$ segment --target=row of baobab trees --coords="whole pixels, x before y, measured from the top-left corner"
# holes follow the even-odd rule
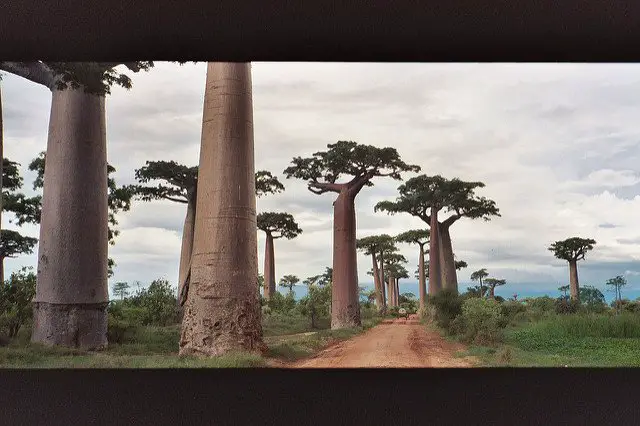
[[[40,222],[37,283],[32,341],[46,344],[98,348],[106,346],[108,290],[107,284],[109,227],[105,114],[105,98],[114,84],[130,89],[132,81],[115,67],[122,66],[135,73],[152,69],[153,62],[74,63],[34,61],[30,62],[0,62],[0,70],[23,77],[50,90],[52,95]],[[255,172],[251,70],[249,63],[209,63],[207,69],[200,154],[196,184],[186,192],[188,208],[185,230],[193,239],[183,239],[180,280],[180,299],[184,309],[180,346],[180,354],[217,355],[232,350],[263,350],[260,306],[258,300],[257,274],[256,195],[260,193]],[[296,157],[284,172],[287,178],[304,179],[313,194],[334,193],[334,220],[332,297],[332,329],[360,325],[357,268],[355,198],[364,187],[373,185],[374,178],[387,177],[400,181],[402,173],[421,171],[419,166],[405,163],[394,148],[380,148],[342,140],[307,158]],[[494,202],[475,195],[474,190],[484,184],[422,175],[410,179],[400,186],[398,199],[379,203],[374,209],[392,214],[403,212],[421,218],[430,229],[429,248],[429,293],[435,294],[441,289],[458,290],[449,228],[462,217],[488,219],[499,214]],[[374,244],[371,248],[374,262],[383,265],[384,252]],[[376,288],[384,293],[381,279],[376,279]],[[421,288],[425,287],[424,266],[422,262]],[[267,279],[265,292],[275,290]],[[416,242],[422,254],[424,239]],[[450,215],[441,221],[438,215],[446,212]]]
[[[105,116],[105,98],[114,84],[130,88],[130,78],[114,69],[121,65],[133,72],[148,71],[153,62],[105,63],[68,63],[35,61],[30,62],[0,62],[0,70],[23,77],[50,90],[52,98],[44,175],[38,256],[38,268],[32,341],[46,344],[98,348],[106,346],[106,323],[109,227]],[[258,178],[254,171],[253,117],[250,63],[208,63],[200,156],[196,184],[186,192],[188,208],[185,233],[193,222],[192,240],[184,239],[180,279],[180,297],[184,310],[180,347],[180,354],[216,355],[232,350],[264,350],[256,282],[257,273],[256,198]],[[402,172],[420,172],[420,166],[405,163],[394,148],[380,148],[341,140],[306,158],[296,157],[284,172],[286,177],[306,180],[313,194],[335,193],[332,295],[332,329],[360,325],[357,268],[355,198],[364,187],[373,185],[373,178],[388,177],[400,181]],[[474,190],[484,184],[420,175],[400,186],[398,200],[379,203],[375,208],[392,214],[405,212],[421,218],[431,229],[429,247],[429,292],[434,293],[443,288],[458,290],[449,227],[461,217],[486,218],[499,214],[494,202],[475,195]],[[267,227],[267,253],[272,252],[273,239],[288,235]],[[271,272],[266,275],[265,296],[274,290]],[[370,248],[382,266],[384,254],[374,243]],[[374,274],[377,289],[384,293],[378,274]],[[440,222],[438,212],[453,212]],[[424,288],[424,261],[421,283]],[[416,240],[422,251],[424,244]]]

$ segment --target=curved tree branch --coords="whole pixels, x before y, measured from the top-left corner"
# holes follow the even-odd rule
[[[43,85],[51,90],[53,90],[55,83],[55,77],[53,72],[47,65],[40,61],[26,62],[10,62],[6,61],[4,62],[0,62],[0,69],[9,73],[20,76],[30,81]]]

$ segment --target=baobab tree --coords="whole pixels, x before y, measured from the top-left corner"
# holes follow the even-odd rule
[[[332,267],[325,267],[325,272],[321,274],[309,277],[305,279],[304,284],[308,286],[313,285],[317,285],[323,287],[327,285],[330,285],[332,281],[333,271]]]
[[[402,265],[407,263],[407,259],[403,255],[393,252],[395,253],[388,253],[384,260],[384,268],[385,273],[383,281],[387,283],[388,302],[389,306],[397,306],[399,293],[398,292],[396,278],[399,276],[405,277],[403,272],[404,268]]]
[[[564,240],[555,242],[547,249],[553,252],[555,257],[567,261],[569,264],[570,286],[570,299],[579,302],[579,285],[577,265],[577,261],[584,259],[587,252],[593,249],[596,241],[592,239],[586,239],[578,237],[574,237]]]
[[[264,273],[265,278],[264,297],[268,300],[276,292],[275,278],[275,267],[274,240],[280,238],[293,239],[303,232],[295,221],[292,215],[288,213],[263,212],[257,215],[257,227],[266,233]]]
[[[495,287],[504,285],[506,284],[506,280],[502,279],[490,278],[486,278],[485,281],[484,281],[488,289],[488,297],[492,299],[496,298],[495,297]]]
[[[484,187],[482,182],[466,182],[456,178],[449,180],[439,175],[435,176],[420,175],[409,180],[398,187],[399,195],[395,201],[382,201],[375,206],[374,211],[386,211],[389,215],[401,212],[408,213],[419,218],[430,226],[430,239],[429,256],[431,268],[431,273],[429,277],[429,293],[434,294],[443,288],[457,293],[458,288],[455,262],[449,228],[458,220],[463,217],[484,219],[489,221],[491,216],[500,216],[494,201],[475,195],[474,189]],[[451,214],[440,223],[437,217],[440,212]]]
[[[287,288],[288,288],[290,294],[293,294],[293,288],[300,280],[297,276],[293,275],[286,275],[281,278],[279,285],[282,287]]]
[[[43,86],[52,92],[51,110],[47,148],[49,163],[45,173],[39,243],[37,284],[33,307],[34,315],[32,341],[45,344],[70,346],[94,349],[106,346],[108,290],[107,284],[108,264],[107,256],[108,240],[107,164],[106,155],[105,98],[114,84],[129,89],[132,82],[127,75],[115,70],[120,65],[135,73],[147,70],[153,66],[153,62],[0,62],[0,70],[17,75]]]
[[[115,245],[115,238],[121,233],[117,228],[118,222],[115,216],[122,211],[129,211],[131,206],[132,193],[129,186],[117,186],[115,179],[111,175],[117,170],[111,165],[107,163],[107,182],[108,192],[107,196],[108,212],[108,239],[109,245]],[[25,223],[40,224],[42,208],[42,196],[37,196],[21,201],[22,209],[15,212],[19,226]],[[44,183],[46,160],[46,152],[41,152],[36,158],[31,161],[28,167],[29,170],[37,173],[33,183],[33,190],[43,189]],[[115,264],[112,258],[108,258],[108,277],[112,277]]]
[[[618,312],[622,306],[621,288],[627,284],[627,279],[623,276],[617,276],[608,280],[604,285],[611,287],[615,294],[615,301],[614,303]]]
[[[401,243],[414,244],[419,245],[419,262],[418,269],[419,291],[419,304],[421,311],[426,305],[426,297],[427,291],[426,287],[425,258],[424,260],[425,252],[424,246],[429,243],[430,230],[425,229],[408,230],[400,234],[395,237],[395,240]]]
[[[188,205],[183,226],[178,281],[178,301],[183,293],[183,288],[188,278],[194,235],[194,226],[196,211],[197,187],[198,167],[180,164],[174,161],[147,161],[145,165],[135,171],[135,177],[138,184],[127,187],[135,198],[146,202],[156,200],[165,200]],[[284,188],[277,178],[267,171],[258,171],[255,175],[256,196],[260,197],[268,193],[274,193],[281,192]]]
[[[394,239],[390,235],[384,234],[365,237],[356,240],[356,248],[362,250],[365,255],[370,255],[372,259],[372,274],[374,278],[374,286],[376,294],[376,301],[379,311],[384,312],[386,307],[386,294],[384,286],[384,254],[398,251],[394,244]]]
[[[263,341],[259,295],[256,279],[258,275],[253,116],[251,70],[250,63],[226,63],[210,62],[207,67],[202,136],[199,165],[194,236],[189,283],[186,289],[179,354],[184,355],[216,356],[232,351],[262,351],[267,349]]]
[[[401,180],[401,172],[418,172],[421,167],[404,163],[395,148],[380,148],[369,145],[363,145],[350,141],[340,141],[334,144],[327,144],[328,150],[315,153],[309,158],[295,157],[292,161],[292,165],[283,172],[287,178],[293,177],[308,181],[308,190],[317,195],[331,192],[339,194],[334,202],[334,227],[332,309],[331,329],[357,326],[361,324],[358,288],[356,236],[355,198],[364,186],[372,186],[373,177],[390,177],[396,180]],[[352,176],[348,182],[337,183],[342,175]]]
[[[480,290],[480,297],[483,297],[484,295],[483,283],[483,279],[489,276],[488,272],[487,272],[486,268],[483,268],[473,272],[469,278],[473,281],[477,281],[479,282]]]
[[[16,231],[3,229],[1,230],[0,249],[0,278],[4,283],[4,262],[5,258],[13,258],[19,255],[26,254],[31,254],[35,245],[39,241],[35,238],[24,236]]]

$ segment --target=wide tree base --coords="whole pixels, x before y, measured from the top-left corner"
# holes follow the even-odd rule
[[[230,352],[247,352],[262,353],[266,352],[267,348],[263,341],[261,318],[261,307],[257,300],[253,303],[242,298],[216,298],[206,299],[198,297],[189,298],[185,305],[180,344],[180,355],[207,356],[218,356]]]
[[[360,309],[359,304],[355,306],[350,305],[340,312],[337,312],[336,315],[332,315],[331,324],[331,329],[335,329],[350,328],[358,327],[362,325],[361,320]]]
[[[54,304],[43,302],[33,302],[34,320],[31,342],[52,346],[63,346],[88,350],[97,350],[106,348],[108,344],[107,337],[107,303],[93,304]]]

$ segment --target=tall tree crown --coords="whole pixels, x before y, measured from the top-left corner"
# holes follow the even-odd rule
[[[1,233],[0,244],[0,258],[11,258],[21,254],[31,254],[35,245],[39,241],[35,238],[23,236],[18,232],[11,230],[2,229],[0,232]]]
[[[327,145],[328,150],[317,152],[306,158],[296,157],[292,160],[292,165],[283,171],[286,177],[306,180],[310,191],[316,194],[321,194],[327,192],[340,192],[345,188],[352,190],[356,193],[364,186],[373,186],[371,178],[385,176],[397,180],[401,179],[400,173],[408,171],[418,172],[421,168],[416,165],[409,165],[402,161],[395,147],[380,148],[370,145],[364,145],[351,141],[339,141],[336,143]],[[351,176],[351,180],[345,183],[336,183],[343,176]]]
[[[486,269],[484,268],[481,269],[476,271],[475,271],[471,274],[470,279],[473,281],[478,281],[488,277],[488,273]]]
[[[403,243],[424,245],[429,243],[430,234],[430,230],[426,229],[418,229],[406,231],[396,236],[395,239],[398,242]]]
[[[383,201],[376,204],[373,211],[385,211],[389,214],[394,214],[402,212],[411,214],[428,223],[433,210],[444,210],[452,215],[443,223],[450,224],[463,217],[475,219],[479,217],[489,221],[491,216],[500,216],[499,211],[494,201],[481,197],[476,196],[474,190],[486,186],[481,182],[466,182],[457,178],[447,179],[439,175],[433,176],[421,175],[410,179],[398,187],[399,195],[395,201]]]
[[[123,66],[134,74],[143,71],[147,71],[155,65],[152,61],[121,62],[58,62],[44,61],[16,62],[2,61],[0,65],[0,70],[17,75],[36,83],[43,85],[51,90],[64,90],[68,88],[76,89],[83,88],[86,93],[104,95],[111,93],[111,89],[114,85],[129,89],[133,86],[131,80],[127,74],[116,71],[116,67]]]
[[[356,240],[356,246],[358,250],[362,250],[365,255],[379,254],[381,252],[392,252],[397,250],[394,244],[394,239],[390,235],[384,234],[376,235],[364,237]]]
[[[291,214],[287,213],[264,212],[257,215],[257,228],[271,235],[274,239],[281,238],[291,239],[294,238],[303,232],[296,222]]]
[[[547,249],[553,252],[555,257],[559,259],[565,260],[570,262],[573,261],[583,260],[587,252],[593,249],[596,241],[592,239],[586,239],[578,237],[574,237],[564,240],[555,242]]]

